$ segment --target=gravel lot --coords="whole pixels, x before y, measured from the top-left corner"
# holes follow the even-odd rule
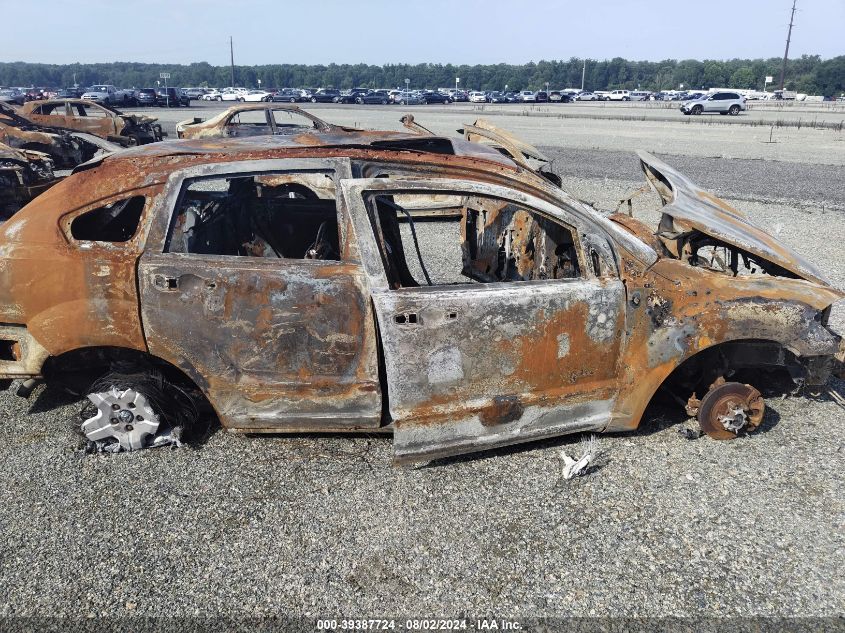
[[[677,431],[693,423],[655,408],[636,434],[602,436],[599,465],[587,476],[564,482],[559,451],[578,452],[579,436],[403,468],[391,467],[391,439],[383,436],[246,437],[217,431],[202,447],[105,456],[83,454],[74,428],[80,404],[41,387],[28,401],[0,392],[0,588],[0,616],[223,616],[242,618],[301,614],[311,617],[495,616],[517,618],[554,616],[709,617],[842,617],[845,605],[845,452],[841,429],[845,412],[828,398],[771,398],[761,432],[732,442],[684,439]],[[629,144],[638,138],[646,148],[666,147],[661,156],[741,208],[802,253],[825,265],[838,286],[845,287],[845,192],[845,145],[842,132],[788,129],[776,152],[748,143],[761,127],[583,119],[554,120],[502,115],[499,125],[537,126],[526,139],[543,144],[570,192],[607,209],[643,182]],[[343,116],[394,128],[400,111],[348,107]],[[437,112],[430,105],[431,120],[420,121],[437,129],[468,120],[465,112]],[[637,200],[637,213],[653,219],[650,195]],[[420,224],[421,238],[436,238],[436,224]],[[190,110],[162,112],[174,121],[193,116]],[[845,315],[835,315],[835,327],[845,332]],[[614,139],[620,127],[628,130],[624,144]],[[829,385],[845,394],[845,383]],[[576,123],[584,133],[569,135]]]

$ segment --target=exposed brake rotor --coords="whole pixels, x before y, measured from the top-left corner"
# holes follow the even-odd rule
[[[88,394],[88,398],[97,408],[97,413],[82,423],[82,431],[90,441],[100,441],[114,438],[119,444],[120,450],[129,451],[145,448],[149,444],[148,437],[154,436],[159,427],[159,418],[144,395],[131,388],[123,390],[113,386],[107,391]]]
[[[756,429],[762,422],[765,410],[765,402],[759,391],[750,385],[734,382],[726,382],[721,376],[710,388],[706,395],[702,398],[698,407],[697,416],[702,431],[712,438],[721,440],[734,439],[740,432],[750,432]]]

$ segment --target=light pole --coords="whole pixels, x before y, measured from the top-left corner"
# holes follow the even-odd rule
[[[258,86],[259,92],[261,89],[261,79],[257,79]]]
[[[459,90],[459,86],[460,78],[458,77],[456,77],[455,90],[456,94]]]
[[[405,100],[407,104],[409,89],[409,85],[410,81],[409,78],[405,78]]]

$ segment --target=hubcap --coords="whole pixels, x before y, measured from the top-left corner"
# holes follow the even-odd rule
[[[132,389],[120,390],[116,387],[111,387],[108,391],[88,394],[88,398],[97,408],[97,413],[82,423],[82,431],[90,441],[100,441],[114,438],[119,444],[121,450],[128,451],[141,449],[148,445],[147,437],[155,435],[159,427],[159,418],[144,395]]]

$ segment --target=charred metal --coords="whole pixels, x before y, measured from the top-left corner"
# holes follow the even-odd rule
[[[816,387],[841,368],[845,345],[826,323],[832,304],[845,296],[815,267],[726,204],[650,154],[639,154],[647,181],[662,198],[662,221],[655,229],[628,215],[605,215],[571,196],[545,170],[548,162],[539,151],[481,120],[463,128],[464,139],[440,138],[406,117],[409,133],[363,131],[333,126],[288,106],[237,106],[211,122],[179,124],[184,141],[135,147],[88,163],[38,197],[0,229],[0,379],[37,378],[74,384],[98,409],[84,424],[88,437],[118,450],[158,445],[185,423],[186,400],[207,402],[222,425],[233,432],[392,431],[398,462],[415,461],[581,431],[605,432],[636,429],[655,394],[665,393],[698,416],[703,430],[719,440],[754,430],[766,408],[751,372],[784,371],[800,386]],[[443,225],[440,238],[454,246],[452,259],[435,261],[419,222],[433,216]],[[304,120],[280,131],[279,112]],[[255,125],[233,116],[259,112]],[[171,402],[165,384],[178,387]]]

